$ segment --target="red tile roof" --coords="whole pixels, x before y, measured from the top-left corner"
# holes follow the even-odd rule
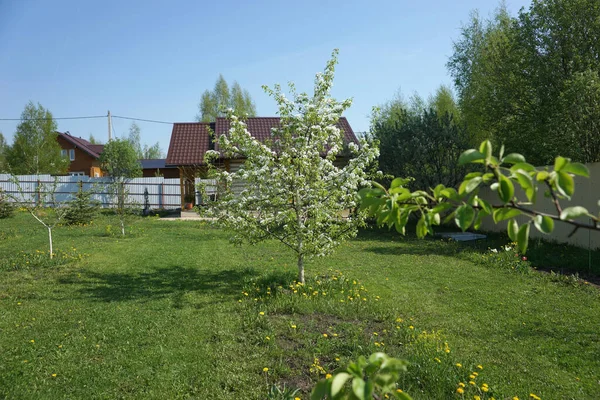
[[[97,159],[103,151],[104,145],[93,144],[86,140],[80,137],[72,136],[69,132],[65,133],[57,132],[59,136],[87,153],[91,156]]]
[[[204,163],[204,154],[209,150],[210,142],[209,128],[211,124],[207,123],[196,122],[194,123],[174,123],[170,143],[166,160],[166,165],[199,165]]]
[[[210,149],[210,137],[208,131],[209,126],[212,129],[217,137],[228,132],[230,126],[229,121],[225,118],[217,118],[216,122],[212,124],[206,123],[176,123],[174,124],[166,162],[167,165],[200,165],[204,163],[204,155],[206,151]],[[280,117],[254,117],[246,119],[247,128],[254,138],[264,141],[270,138],[272,129],[280,126]],[[346,118],[342,117],[338,122],[337,126],[344,131],[344,141],[347,143],[351,142],[358,143],[358,141]]]

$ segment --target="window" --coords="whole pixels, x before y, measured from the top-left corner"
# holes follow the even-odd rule
[[[69,175],[72,176],[85,176],[85,173],[81,171],[76,171],[78,172],[69,172]]]
[[[61,157],[67,157],[67,150],[63,149],[61,151]]]
[[[69,151],[69,155],[70,161],[74,161],[75,159],[75,151],[74,149],[70,149]]]

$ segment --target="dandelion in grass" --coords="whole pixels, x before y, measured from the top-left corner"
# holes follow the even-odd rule
[[[265,367],[263,368],[263,372],[265,372],[265,373],[269,371],[269,368]]]
[[[265,314],[265,313],[261,311],[260,313],[259,311],[259,315],[261,316],[264,316]]]
[[[458,388],[457,388],[456,392],[460,394],[463,394],[464,393],[464,389],[460,387]]]
[[[327,373],[325,377],[326,379],[330,379],[332,376],[332,374],[328,373]]]

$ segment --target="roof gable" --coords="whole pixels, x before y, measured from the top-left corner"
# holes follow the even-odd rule
[[[94,158],[98,159],[103,150],[104,145],[97,144],[93,144],[86,140],[82,138],[73,136],[69,133],[65,133],[57,132],[59,136],[76,147],[82,150]]]

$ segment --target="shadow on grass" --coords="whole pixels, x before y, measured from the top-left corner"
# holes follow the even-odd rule
[[[427,237],[423,239],[417,239],[415,235],[410,233],[403,236],[394,231],[372,228],[361,231],[358,241],[381,242],[381,246],[377,245],[366,247],[365,251],[380,255],[434,255],[452,257],[468,261],[472,261],[484,254],[489,254],[490,249],[501,249],[507,245],[515,247],[505,233],[486,232],[487,239],[465,242],[458,242],[446,239]],[[539,270],[558,273],[563,275],[574,274],[600,285],[600,250],[591,250],[539,239],[531,239],[526,256],[530,265]],[[436,232],[449,231],[446,226],[436,230]],[[522,254],[515,249],[515,254],[522,258]],[[408,227],[407,232],[411,232]]]
[[[257,273],[252,269],[237,270],[232,269],[217,271],[209,271],[179,266],[157,268],[149,272],[133,273],[109,273],[87,272],[81,274],[81,278],[63,278],[58,281],[62,284],[74,284],[82,287],[78,290],[82,297],[104,302],[141,300],[148,301],[170,298],[175,308],[180,308],[190,302],[188,299],[190,294],[204,295],[211,300],[211,304],[219,301],[219,297],[226,297],[239,294],[246,280]],[[207,303],[201,299],[202,304],[198,303],[196,298],[195,306],[200,308]]]

